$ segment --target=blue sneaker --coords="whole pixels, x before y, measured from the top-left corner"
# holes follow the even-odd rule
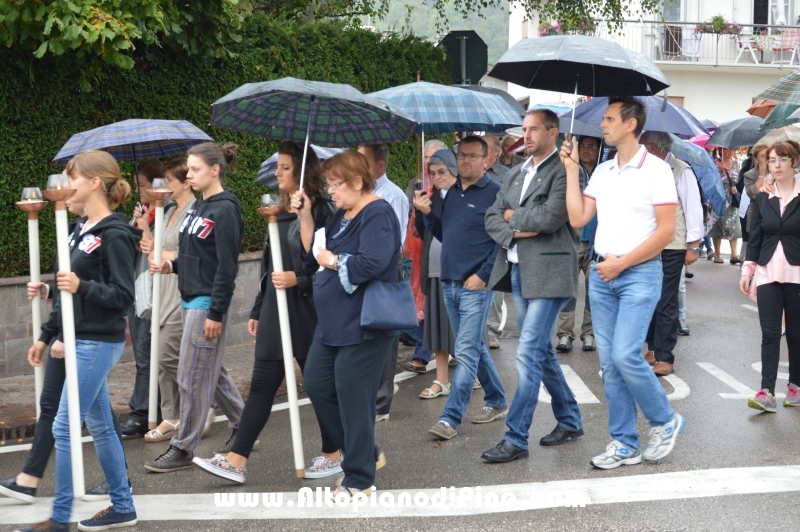
[[[15,530],[15,532],[69,532],[69,524],[59,523],[52,520],[41,522],[33,525],[29,528],[22,530]]]
[[[617,440],[613,440],[607,447],[605,452],[591,459],[590,464],[596,468],[605,469],[613,469],[623,465],[633,465],[642,463],[642,453],[639,451],[635,451],[627,447]]]
[[[79,522],[78,526],[78,530],[85,531],[94,531],[105,530],[115,528],[130,527],[137,524],[137,516],[135,511],[127,514],[119,513],[111,506],[94,515],[92,518]]]
[[[653,461],[661,459],[669,455],[674,447],[677,435],[682,431],[685,424],[685,419],[681,415],[676,413],[672,421],[666,424],[659,426],[650,428],[650,438],[649,443],[643,454],[643,458],[649,461]]]

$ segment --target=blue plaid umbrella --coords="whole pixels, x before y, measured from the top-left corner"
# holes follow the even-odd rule
[[[698,179],[698,183],[705,196],[718,216],[722,216],[727,206],[726,196],[718,168],[705,149],[691,142],[681,139],[673,134],[672,138],[674,143],[671,152],[674,156],[690,164]]]
[[[108,152],[117,160],[131,160],[166,157],[184,152],[191,147],[200,143],[213,140],[210,136],[189,122],[180,120],[129,119],[73,135],[61,149],[53,160],[57,164],[66,164],[74,155],[92,149],[100,149]]]
[[[667,100],[665,107],[663,98],[658,96],[641,96],[636,98],[646,105],[647,112],[647,120],[644,127],[644,131],[654,131],[694,136],[707,133],[701,122],[685,109]],[[600,124],[605,110],[608,106],[608,97],[598,97],[587,101],[576,108],[574,112],[575,120],[590,124]],[[565,114],[562,118],[570,118],[573,112]]]
[[[443,85],[426,82],[416,82],[371,93],[369,96],[385,101],[412,117],[419,124],[413,132],[417,133],[438,134],[459,131],[502,131],[522,124],[521,116],[500,96]]]

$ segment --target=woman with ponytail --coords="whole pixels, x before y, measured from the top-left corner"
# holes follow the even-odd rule
[[[130,226],[123,215],[112,211],[132,196],[130,186],[121,177],[118,165],[110,154],[97,150],[89,150],[74,157],[67,165],[65,171],[75,192],[71,201],[84,204],[87,218],[82,226],[76,227],[70,252],[71,272],[59,271],[56,275],[57,289],[73,294],[80,411],[81,422],[85,422],[91,436],[108,485],[112,506],[79,523],[79,530],[98,530],[136,525],[137,518],[127,479],[125,461],[121,442],[115,431],[113,417],[108,395],[107,376],[120,358],[125,344],[126,314],[134,298],[133,272],[141,231]],[[56,483],[53,509],[50,520],[34,526],[31,530],[69,530],[73,498],[67,395],[62,393],[58,411],[52,429],[56,444]],[[44,327],[40,338],[29,350],[28,357],[32,364],[40,366],[44,352],[55,331]],[[54,306],[50,322],[61,323],[59,299]]]
[[[163,274],[177,273],[184,323],[178,370],[178,381],[180,393],[180,418],[177,434],[171,438],[169,448],[156,459],[145,464],[145,469],[153,472],[164,473],[192,467],[193,452],[201,437],[211,402],[214,398],[226,416],[233,431],[227,443],[217,449],[228,447],[235,438],[244,403],[235,383],[222,364],[228,323],[227,315],[234,291],[244,227],[240,202],[231,190],[224,188],[223,181],[227,167],[234,165],[237,145],[208,142],[194,146],[187,151],[188,172],[186,182],[201,195],[180,226],[177,257],[173,260],[165,260],[160,265],[151,263],[151,272],[159,271]]]

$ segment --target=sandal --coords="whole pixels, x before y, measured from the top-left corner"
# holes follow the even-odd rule
[[[168,425],[170,429],[163,432],[156,428],[149,431],[144,435],[144,441],[148,443],[160,442],[171,439],[174,433],[177,433],[180,422],[179,420],[174,424],[167,420],[162,420],[162,422]]]
[[[441,396],[446,396],[450,394],[451,384],[444,384],[438,380],[435,380],[432,382],[440,387],[440,391],[438,392],[433,391],[431,387],[425,389],[419,396],[420,398],[425,399],[432,399]],[[423,394],[427,392],[427,395],[423,395]]]
[[[474,382],[473,389],[474,390],[478,389],[482,388],[482,387],[477,377],[476,378]]]
[[[725,260],[720,257],[714,257],[713,262],[717,264],[724,264]]]

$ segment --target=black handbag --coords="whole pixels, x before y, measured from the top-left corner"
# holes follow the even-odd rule
[[[362,328],[372,330],[397,330],[413,329],[418,326],[417,313],[411,286],[408,280],[392,283],[373,280],[368,283],[365,290],[360,320]]]

